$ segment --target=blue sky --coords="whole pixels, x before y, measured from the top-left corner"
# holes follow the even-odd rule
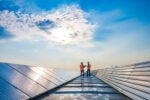
[[[41,0],[0,0],[0,62],[7,62],[24,64],[41,66],[63,68],[72,68],[77,69],[79,64],[81,61],[85,62],[90,61],[94,68],[101,68],[109,66],[122,65],[145,61],[150,60],[150,38],[150,12],[149,14],[150,8],[150,0]]]

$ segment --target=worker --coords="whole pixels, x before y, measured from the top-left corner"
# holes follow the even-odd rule
[[[82,61],[80,65],[81,76],[84,76],[84,66]]]
[[[90,76],[91,74],[90,69],[91,71],[91,66],[90,62],[87,62],[87,76]]]

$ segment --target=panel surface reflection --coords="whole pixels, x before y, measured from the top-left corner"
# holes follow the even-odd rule
[[[29,96],[28,96],[22,92],[11,85],[7,82],[0,78],[0,100],[19,100],[23,99],[21,100],[29,98]]]
[[[62,84],[68,80],[69,80],[77,76],[78,74],[79,73],[68,71],[67,73],[66,69],[64,73],[63,70],[59,71],[51,69],[53,68],[36,67],[23,65],[6,63],[0,63],[0,100],[22,100],[32,97],[36,96],[53,88]],[[62,72],[64,74],[59,74]],[[74,73],[76,74],[72,75],[70,75]],[[67,76],[67,80],[66,78]]]
[[[42,69],[41,72],[37,73],[32,70],[27,66],[16,65],[14,64],[9,64],[9,65],[21,73],[28,77],[32,80],[36,82],[42,86],[47,89],[50,89],[56,86],[55,84],[48,80],[43,77],[42,77],[41,73],[42,75]]]
[[[0,74],[1,78],[5,80],[22,91],[28,95],[32,97],[40,93],[45,91],[46,89],[42,87],[38,84],[30,79],[21,74],[9,66],[5,64],[1,64],[0,67],[1,65],[0,70]]]

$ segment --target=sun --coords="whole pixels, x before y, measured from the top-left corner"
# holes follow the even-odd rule
[[[50,37],[52,38],[50,39],[56,42],[58,42],[62,44],[70,44],[68,43],[72,41],[75,39],[71,38],[71,34],[73,34],[73,31],[70,30],[65,28],[56,28],[52,29],[50,33],[51,33]]]

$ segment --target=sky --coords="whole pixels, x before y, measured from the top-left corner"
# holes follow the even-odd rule
[[[0,0],[0,62],[7,62],[12,63],[29,65],[50,67],[55,68],[61,68],[78,69],[81,61],[86,65],[88,60],[91,62],[93,69],[99,69],[111,66],[121,66],[150,60],[150,0],[41,0]]]

